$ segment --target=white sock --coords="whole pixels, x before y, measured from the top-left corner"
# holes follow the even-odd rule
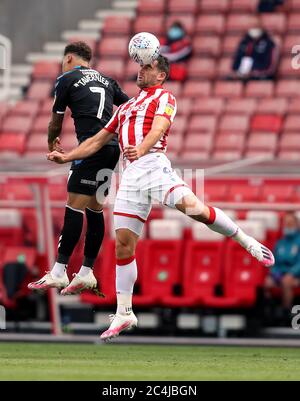
[[[221,234],[227,237],[233,237],[238,233],[239,229],[239,228],[236,223],[231,220],[223,211],[217,208],[211,207],[209,207],[210,211],[210,221],[207,225],[211,230]]]
[[[135,257],[133,257],[126,260],[117,260],[116,271],[116,287],[118,307],[117,308],[117,313],[124,314],[130,313],[132,310],[132,295],[135,282],[137,278],[137,267]]]
[[[63,276],[66,270],[67,266],[67,265],[60,263],[56,262],[53,267],[51,271],[51,275],[54,277],[55,277],[59,278]]]
[[[88,275],[92,270],[92,268],[85,266],[81,266],[80,270],[78,274],[79,276],[83,277]]]

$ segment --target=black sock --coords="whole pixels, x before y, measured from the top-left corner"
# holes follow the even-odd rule
[[[86,237],[85,239],[84,258],[83,265],[88,267],[93,268],[96,259],[100,250],[104,236],[105,228],[105,224],[104,220],[103,211],[100,212],[87,208],[86,207],[87,227]]]
[[[80,238],[82,230],[84,213],[79,210],[73,209],[67,206],[65,211],[64,224],[59,242],[58,250],[58,254],[57,263],[68,264],[70,258]]]

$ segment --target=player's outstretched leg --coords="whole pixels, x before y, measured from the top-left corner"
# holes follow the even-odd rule
[[[127,229],[118,229],[116,232],[116,256],[117,260],[116,271],[117,310],[115,315],[110,316],[111,323],[109,328],[101,335],[101,339],[105,341],[115,337],[125,330],[129,330],[137,325],[138,321],[132,310],[132,297],[134,285],[137,278],[137,267],[135,257],[135,251],[138,235]]]
[[[103,210],[95,210],[90,208],[86,208],[87,229],[85,241],[84,258],[82,266],[78,274],[74,274],[74,278],[68,286],[61,291],[61,295],[67,295],[78,294],[85,290],[97,290],[98,284],[93,272],[94,263],[97,257],[103,241],[105,229]],[[103,206],[99,205],[99,208]]]
[[[229,237],[236,241],[244,248],[255,258],[266,266],[269,267],[275,264],[275,260],[273,254],[269,249],[252,237],[248,235],[220,209],[204,205],[191,191],[191,194],[186,196],[176,204],[176,208],[193,219],[207,225],[210,229],[227,237]]]

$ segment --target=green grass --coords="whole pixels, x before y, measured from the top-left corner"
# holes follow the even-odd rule
[[[157,346],[149,345],[133,346],[108,344],[103,346],[95,345],[8,343],[0,343],[0,380],[154,380],[300,380],[300,349],[227,347],[174,346]]]

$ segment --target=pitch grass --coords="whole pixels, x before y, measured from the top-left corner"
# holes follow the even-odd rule
[[[210,347],[190,346],[116,345],[112,344],[102,345],[8,343],[0,343],[0,380],[94,380],[98,381],[119,380],[228,380],[300,380],[300,349],[268,348],[225,347]]]

